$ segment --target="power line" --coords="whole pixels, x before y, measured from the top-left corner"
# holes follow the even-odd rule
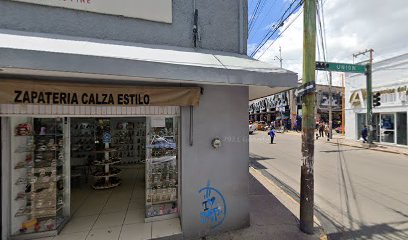
[[[324,22],[323,8],[323,4],[321,0],[319,1],[318,2],[317,12],[318,24],[318,29],[319,34],[318,34],[320,41],[322,51],[321,51],[324,63],[325,62],[327,62],[327,48],[325,31]],[[325,73],[328,85],[329,83],[329,72],[325,72],[326,74]]]
[[[259,8],[259,5],[261,0],[258,0],[256,5],[251,15],[251,17],[248,24],[249,27],[248,28],[250,29],[253,23],[257,9]]]
[[[267,0],[258,0],[257,5],[254,11],[254,16],[253,14],[252,21],[250,23],[248,32],[250,33],[255,25],[256,22],[265,5],[266,1]]]
[[[269,9],[268,9],[266,14],[264,14],[259,25],[260,27],[255,29],[255,32],[249,33],[249,38],[248,38],[249,40],[253,38],[253,36],[257,36],[256,35],[262,27],[266,19],[268,19],[269,16],[272,12],[273,7],[277,1],[278,0],[274,0],[269,7]],[[272,21],[271,23],[272,23],[276,21]]]
[[[261,41],[250,55],[252,57],[266,44],[268,40],[270,40],[275,33],[276,33],[279,28],[283,26],[284,22],[295,12],[302,6],[303,2],[303,0],[300,0],[294,8],[292,9],[292,5],[293,6],[297,0],[293,0],[289,7],[288,8],[281,17],[279,22],[273,29],[269,30],[262,40]],[[286,16],[285,16],[288,11],[289,11],[291,12],[290,13]],[[290,11],[290,10],[291,8],[292,10]]]
[[[256,58],[259,59],[267,52],[267,51],[276,41],[287,29],[291,26],[302,13],[304,11],[300,10],[302,11],[299,11],[299,13],[287,26],[278,36],[263,52],[259,57]]]
[[[281,20],[280,23],[276,25],[274,25],[274,29],[272,29],[268,30],[268,31],[260,42],[251,54],[250,56],[253,57],[259,50],[263,45],[265,40],[267,41],[282,25],[283,23]],[[282,19],[288,10],[289,9],[290,9],[296,0],[293,0],[289,7],[284,13],[281,18]],[[269,38],[268,37],[269,35]]]

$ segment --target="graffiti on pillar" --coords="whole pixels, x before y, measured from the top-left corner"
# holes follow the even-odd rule
[[[207,186],[202,188],[198,192],[200,196],[201,200],[201,205],[200,220],[201,224],[206,225],[211,228],[215,228],[223,223],[223,222],[226,217],[227,213],[227,207],[226,202],[221,192],[210,185],[210,181],[208,181]]]

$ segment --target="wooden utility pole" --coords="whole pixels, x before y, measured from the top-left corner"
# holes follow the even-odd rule
[[[314,162],[314,141],[315,119],[314,111],[315,109],[315,93],[311,93],[303,96],[302,113],[302,158],[301,175],[300,198],[300,230],[309,234],[313,234],[314,196],[314,172],[313,168]],[[304,0],[304,23],[303,54],[303,85],[315,82],[315,63],[316,41],[316,0]]]
[[[333,122],[332,115],[332,73],[333,72],[329,71],[329,129],[328,140],[331,139],[332,139],[332,120]]]

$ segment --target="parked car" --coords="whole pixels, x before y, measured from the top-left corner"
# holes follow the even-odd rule
[[[254,125],[251,121],[249,124],[249,134],[253,134],[256,130],[256,128],[255,123]]]
[[[257,126],[257,130],[259,130],[264,131],[265,129],[266,126],[267,128],[267,123],[266,125],[265,121],[259,121]]]

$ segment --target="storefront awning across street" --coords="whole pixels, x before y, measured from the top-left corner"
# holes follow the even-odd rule
[[[74,78],[116,81],[123,84],[130,81],[153,83],[202,84],[249,86],[249,100],[255,99],[286,90],[297,86],[297,74],[287,70],[275,67],[273,65],[255,60],[243,55],[222,52],[158,45],[136,44],[124,42],[79,38],[33,33],[29,35],[16,31],[0,30],[0,73],[4,76],[24,76],[57,77],[64,79]]]

